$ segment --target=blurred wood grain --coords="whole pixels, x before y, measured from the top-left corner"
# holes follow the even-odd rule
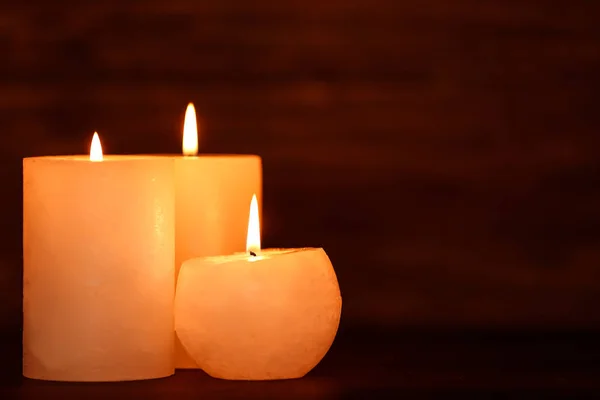
[[[271,246],[324,246],[334,262],[344,296],[344,322],[390,325],[524,325],[597,326],[600,322],[600,175],[599,95],[600,89],[600,4],[593,1],[443,1],[399,2],[394,0],[270,1],[108,1],[92,3],[63,1],[57,4],[35,1],[4,6],[0,16],[0,111],[3,236],[0,277],[3,323],[18,326],[20,315],[21,233],[21,158],[25,156],[86,152],[92,131],[99,130],[108,153],[179,153],[183,111],[188,101],[194,101],[201,121],[203,152],[259,153],[264,159],[264,243]]]

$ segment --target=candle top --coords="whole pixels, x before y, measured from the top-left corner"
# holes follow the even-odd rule
[[[103,155],[102,161],[90,160],[90,155],[57,155],[53,156],[45,156],[25,157],[24,160],[36,160],[59,161],[81,162],[94,163],[100,165],[105,162],[119,162],[123,161],[144,160],[154,160],[163,158],[150,155]]]
[[[234,159],[243,158],[260,158],[260,156],[253,154],[243,154],[221,153],[201,153],[196,155],[190,156],[183,155],[174,153],[166,153],[164,154],[143,154],[144,156],[153,157],[167,157],[176,158],[182,160],[187,160],[210,159],[217,159],[236,158]]]
[[[259,255],[254,256],[246,252],[235,253],[230,255],[210,256],[198,258],[196,259],[201,259],[203,262],[213,264],[221,264],[239,261],[258,262],[258,261],[270,259],[279,256],[294,253],[298,253],[310,251],[322,251],[322,248],[305,247],[307,248],[281,248],[265,249],[261,250]]]
[[[125,155],[114,154],[110,155],[103,155],[102,161],[115,161],[134,160],[145,159],[168,158],[175,158],[183,160],[202,160],[213,159],[217,160],[252,158],[260,158],[260,156],[251,154],[202,154],[195,156],[185,156],[178,154],[129,154]],[[91,161],[89,155],[77,154],[79,155],[54,155],[40,156],[24,157],[24,159],[38,159],[80,161]]]

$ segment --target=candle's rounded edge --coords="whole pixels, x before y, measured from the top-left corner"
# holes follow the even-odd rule
[[[244,163],[244,167],[247,167],[247,162],[254,162],[258,164],[258,167],[262,169],[262,159],[259,155],[245,154],[201,154],[197,156],[184,156],[180,154],[140,154],[126,155],[114,154],[104,155],[102,161],[94,161],[90,160],[90,155],[52,155],[25,157],[21,160],[23,165],[39,162],[58,163],[88,163],[98,165],[113,163],[162,161],[192,163],[218,162],[221,163]]]
[[[185,159],[192,159],[196,158],[205,159],[245,159],[243,158],[252,159],[262,159],[259,155],[254,154],[228,153],[199,153],[195,156],[187,156],[179,155]]]
[[[110,382],[128,382],[148,380],[156,380],[168,378],[175,374],[175,370],[174,368],[168,372],[164,372],[155,374],[147,375],[141,375],[138,377],[122,377],[90,379],[60,379],[55,377],[32,374],[28,374],[25,372],[22,373],[23,377],[29,380],[53,382],[72,382],[83,383],[87,382],[91,383]]]
[[[287,380],[291,380],[303,378],[310,371],[304,372],[304,371],[288,374],[274,374],[251,377],[239,374],[240,375],[232,375],[224,374],[210,370],[204,372],[211,377],[216,379],[234,381],[264,381]]]
[[[23,158],[23,163],[28,162],[44,161],[51,162],[87,162],[99,165],[103,163],[123,162],[140,161],[154,161],[171,160],[167,157],[160,157],[148,155],[118,155],[113,154],[109,155],[104,155],[102,161],[91,161],[89,155],[67,155],[43,156],[27,157]]]
[[[201,153],[194,156],[185,156],[180,154],[176,154],[154,155],[158,157],[170,157],[179,162],[195,163],[210,162],[232,163],[245,162],[257,162],[262,167],[262,159],[259,155],[251,154],[213,154]]]
[[[219,263],[226,263],[232,261],[236,261],[243,260],[251,255],[246,252],[240,252],[228,255],[221,255],[198,257],[191,258],[185,261],[181,265],[182,270],[187,265],[191,265],[200,262]],[[325,256],[326,254],[324,249],[320,247],[304,247],[302,248],[276,248],[262,249],[259,254],[256,260],[258,262],[264,259],[259,256],[269,256],[273,257],[278,256],[282,256],[288,254],[303,252],[322,252]]]
[[[210,159],[240,159],[244,158],[261,159],[261,156],[256,154],[230,153],[199,153],[196,155],[184,155],[180,153],[144,153],[140,154],[135,154],[132,156],[153,157],[160,157],[175,158],[185,160]]]

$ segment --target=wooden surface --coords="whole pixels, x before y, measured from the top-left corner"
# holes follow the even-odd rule
[[[178,153],[185,104],[195,101],[202,125],[201,151],[260,154],[264,161],[264,243],[268,246],[323,246],[332,257],[344,298],[343,322],[388,326],[597,326],[600,321],[600,134],[599,102],[600,78],[600,2],[587,0],[455,1],[338,0],[326,1],[163,1],[43,2],[38,0],[4,5],[0,17],[0,131],[2,135],[0,162],[2,225],[0,247],[0,323],[4,329],[19,329],[21,314],[21,157],[33,155],[86,153],[93,130],[99,130],[107,153]]]
[[[251,382],[227,381],[210,378],[201,371],[178,371],[171,378],[148,381],[97,384],[44,382],[17,377],[1,382],[0,393],[3,399],[67,399],[124,398],[195,399],[200,398],[223,399],[339,399],[460,398],[515,398],[581,398],[584,394],[596,399],[600,393],[600,348],[598,344],[598,331],[577,332],[543,331],[532,332],[448,331],[380,331],[370,328],[366,330],[346,330],[342,332],[330,352],[320,364],[304,378],[298,380]],[[7,363],[2,363],[0,370],[7,371]]]

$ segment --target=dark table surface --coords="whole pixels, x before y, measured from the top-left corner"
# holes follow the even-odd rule
[[[478,397],[499,394],[522,398],[541,397],[565,397],[600,396],[600,331],[549,331],[419,330],[398,329],[390,330],[363,327],[341,330],[332,348],[323,361],[303,379],[284,381],[260,382],[238,382],[213,379],[200,371],[178,371],[173,377],[149,381],[95,384],[44,382],[21,378],[19,361],[20,349],[12,347],[3,352],[3,398],[126,398],[213,398],[217,399],[242,398],[308,398],[312,399],[381,398],[406,398],[456,395]]]

